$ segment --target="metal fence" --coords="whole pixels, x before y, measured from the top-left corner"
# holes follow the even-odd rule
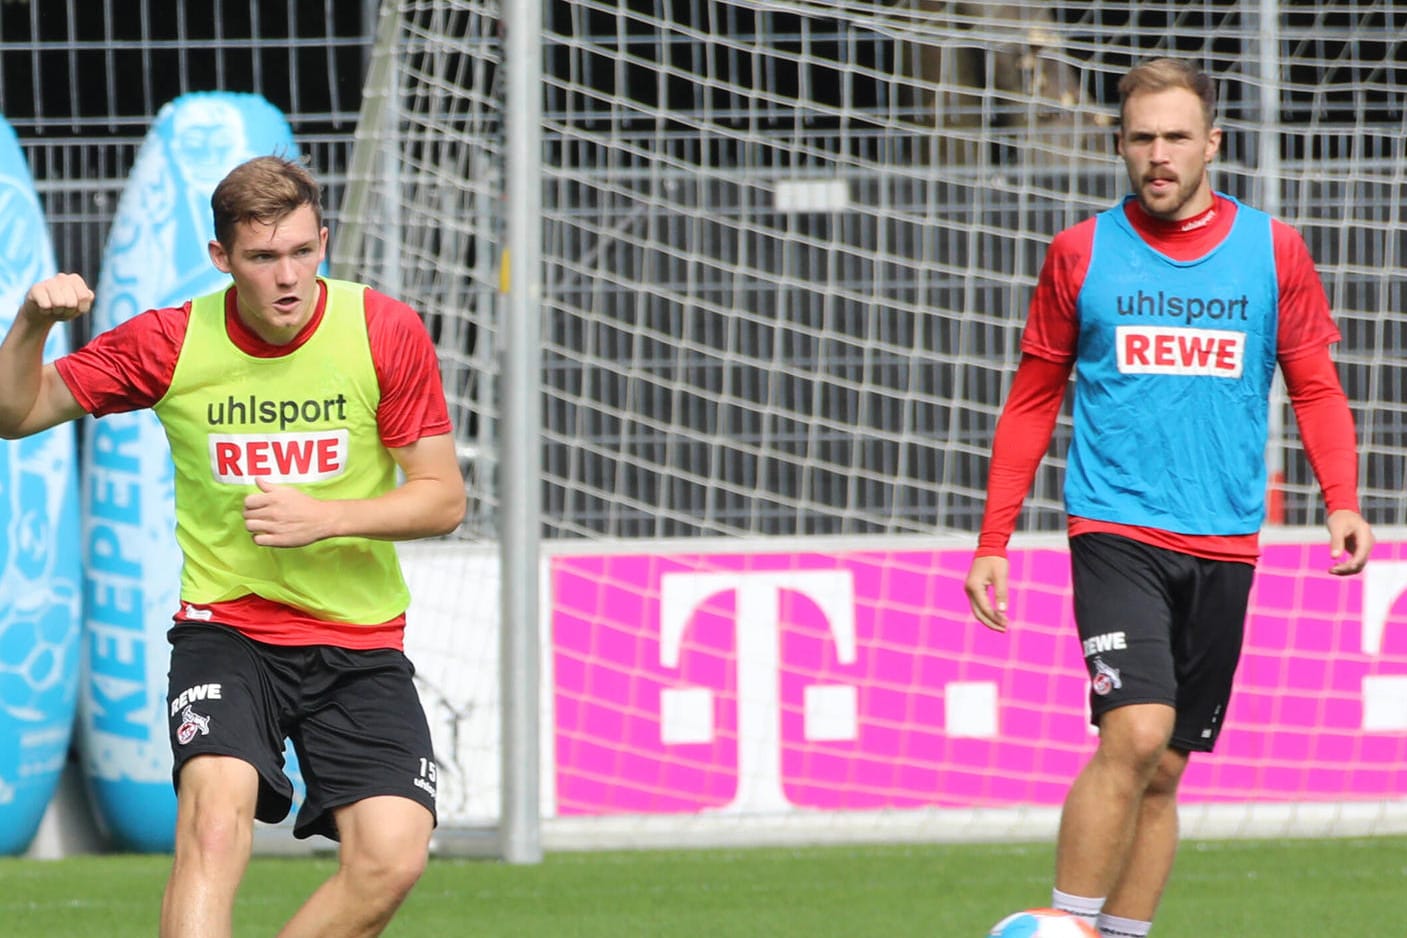
[[[327,189],[329,220],[333,226],[360,106],[365,66],[375,26],[377,1],[339,2],[332,0],[255,0],[251,2],[172,0],[36,0],[0,4],[0,111],[16,130],[30,163],[51,227],[59,265],[96,281],[108,229],[140,144],[161,106],[183,93],[210,90],[260,93],[284,113]]]
[[[1021,130],[1002,127],[1004,98],[983,101],[986,149],[976,175],[916,173],[913,160],[934,132],[913,120],[914,94],[896,74],[925,21],[887,31],[828,16],[820,3],[763,15],[765,5],[677,0],[640,6],[552,2],[545,23],[544,242],[549,301],[544,327],[544,532],[557,537],[962,531],[977,525],[991,429],[1014,359],[1021,309],[1047,238],[1081,212],[1116,197],[1121,182],[1105,163],[1083,168],[1020,166]],[[1261,162],[1260,88],[1236,63],[1255,52],[1260,4],[1055,4],[1070,61],[1088,66],[1095,97],[1134,53],[1186,50],[1227,70],[1226,113],[1236,126],[1217,177],[1222,187],[1279,212],[1302,229],[1325,275],[1346,338],[1338,353],[1365,447],[1364,504],[1375,523],[1407,521],[1401,482],[1407,458],[1402,317],[1401,287],[1403,164],[1400,4],[1281,4],[1285,83],[1274,175]],[[108,227],[143,133],[161,105],[182,92],[214,88],[259,92],[284,111],[326,185],[333,244],[377,13],[375,0],[62,2],[0,3],[0,109],[20,133],[50,220],[61,265],[95,279]],[[783,218],[769,201],[777,180],[800,169],[846,177],[856,214]],[[1319,500],[1288,421],[1286,522],[1312,521]],[[1023,526],[1059,527],[1059,462],[1043,466]],[[991,56],[1012,39],[1006,27],[971,16],[943,41]],[[471,413],[461,421],[487,467],[494,465],[493,421]],[[715,7],[729,15],[718,31],[700,34]],[[934,217],[949,231],[980,231],[978,238],[935,235]],[[1100,42],[1121,29],[1134,37],[1126,48]],[[485,94],[466,71],[458,93]],[[625,369],[595,367],[603,359],[633,358]]]

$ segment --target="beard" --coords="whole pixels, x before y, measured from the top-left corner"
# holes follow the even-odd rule
[[[1135,190],[1139,203],[1148,214],[1155,217],[1170,220],[1180,217],[1186,208],[1205,188],[1205,176],[1190,183],[1180,177],[1154,176],[1145,176]],[[1156,179],[1163,180],[1173,183],[1167,189],[1156,193],[1150,189],[1150,184]]]

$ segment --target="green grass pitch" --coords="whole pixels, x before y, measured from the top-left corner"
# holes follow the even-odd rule
[[[407,938],[616,938],[789,938],[983,938],[988,926],[1008,912],[1049,902],[1050,844],[864,846],[550,854],[541,865],[510,866],[493,862],[436,858],[386,935]],[[1407,935],[1407,838],[1185,842],[1154,933],[1157,938],[1349,938]],[[0,934],[8,938],[151,938],[170,858],[162,856],[98,856],[52,861],[0,859]],[[241,938],[267,938],[334,866],[329,858],[269,858],[254,859],[240,894],[234,933]]]

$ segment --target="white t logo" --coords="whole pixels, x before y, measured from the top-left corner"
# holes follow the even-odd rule
[[[1394,604],[1407,588],[1407,562],[1377,562],[1369,565],[1364,571],[1361,649],[1364,654],[1375,657],[1381,654],[1384,632]],[[1380,732],[1399,732],[1407,730],[1407,675],[1368,675],[1363,678],[1363,730]]]
[[[660,583],[661,665],[677,669],[685,630],[697,609],[718,593],[735,590],[739,702],[738,788],[734,801],[722,810],[728,813],[756,813],[789,808],[782,787],[781,764],[780,635],[780,598],[783,591],[801,592],[822,611],[835,642],[838,661],[853,664],[856,654],[853,575],[846,570],[663,574]],[[710,741],[713,733],[712,692],[705,688],[666,688],[662,694],[662,733],[665,744]],[[808,739],[855,738],[856,687],[846,685],[807,687],[805,706]]]

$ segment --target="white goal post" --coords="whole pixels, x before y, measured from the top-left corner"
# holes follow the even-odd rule
[[[1071,775],[1092,746],[1069,608],[1060,501],[1066,418],[1026,505],[1013,555],[1016,631],[1006,641],[979,633],[960,593],[980,514],[993,427],[1016,364],[1025,304],[1052,234],[1120,198],[1126,184],[1111,145],[1117,77],[1142,56],[1193,56],[1219,80],[1225,144],[1214,170],[1217,186],[1298,226],[1315,255],[1344,337],[1335,354],[1358,421],[1363,508],[1384,537],[1366,577],[1327,578],[1320,498],[1283,402],[1271,438],[1272,514],[1228,728],[1216,755],[1194,760],[1185,791],[1190,834],[1340,834],[1407,830],[1407,546],[1402,539],[1407,434],[1403,116],[1407,4],[1029,2],[996,4],[901,0],[541,0],[387,0],[333,249],[336,272],[382,285],[422,310],[439,345],[474,509],[456,540],[406,552],[417,595],[407,642],[448,715],[437,731],[451,736],[445,838],[481,829],[509,859],[530,860],[544,847],[1045,836]]]

